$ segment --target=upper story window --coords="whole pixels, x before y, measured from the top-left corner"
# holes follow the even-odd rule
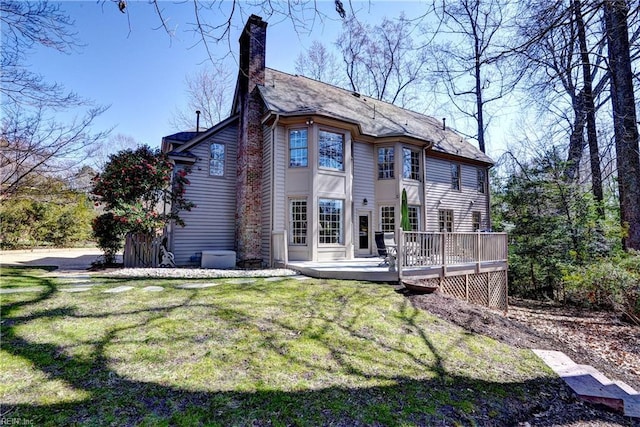
[[[378,179],[394,179],[394,147],[384,147],[378,149]]]
[[[319,157],[318,159],[320,168],[330,169],[344,171],[344,135],[327,131],[320,131],[318,141]]]
[[[485,193],[486,191],[487,182],[486,175],[486,170],[483,168],[477,168],[477,191],[480,193]]]
[[[438,210],[439,228],[441,232],[453,232],[454,226],[453,214],[453,210],[445,209]]]
[[[395,213],[394,206],[381,206],[381,213],[380,217],[381,231],[383,232],[395,232]]]
[[[224,176],[225,166],[225,144],[214,142],[210,144],[210,157],[209,174],[212,176]]]
[[[451,189],[460,191],[461,187],[461,166],[458,164],[451,164]]]
[[[420,153],[416,151],[412,150],[408,148],[403,148],[403,178],[407,179],[416,180],[420,180]]]
[[[308,139],[307,137],[308,133],[307,129],[298,129],[289,131],[289,168],[306,167],[308,166]]]
[[[343,244],[343,225],[344,221],[343,206],[343,200],[335,199],[319,199],[319,209],[318,213],[319,227],[319,244]]]

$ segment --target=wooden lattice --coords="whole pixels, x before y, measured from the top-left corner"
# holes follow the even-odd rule
[[[506,311],[508,307],[507,278],[507,271],[496,271],[498,272],[488,273],[489,277],[489,288],[490,292],[489,297],[489,307],[501,309]]]
[[[462,275],[458,276],[453,276],[443,277],[441,285],[442,291],[450,295],[460,299],[467,299],[466,295],[466,276]]]
[[[471,303],[499,309],[506,311],[508,309],[507,276],[506,271],[493,272],[445,277],[441,279],[441,291],[454,297],[465,300]]]

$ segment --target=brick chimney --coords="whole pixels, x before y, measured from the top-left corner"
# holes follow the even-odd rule
[[[265,81],[266,23],[258,16],[251,14],[240,37],[240,67],[238,79],[239,131],[238,143],[237,174],[236,237],[239,266],[258,266],[262,258],[261,251],[262,236],[261,209],[262,154],[263,136],[261,121],[265,108],[257,92],[256,85],[263,85]]]

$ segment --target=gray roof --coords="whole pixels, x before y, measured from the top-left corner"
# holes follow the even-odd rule
[[[301,76],[293,75],[267,68],[265,75],[265,85],[258,88],[268,109],[283,116],[310,115],[322,115],[358,125],[362,134],[377,138],[404,136],[432,144],[435,151],[474,160],[485,163],[494,164],[493,160],[483,153],[459,134],[448,128],[443,130],[442,122],[434,118],[381,101],[361,95],[324,83]]]

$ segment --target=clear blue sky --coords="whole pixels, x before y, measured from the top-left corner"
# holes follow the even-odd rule
[[[71,54],[63,54],[43,48],[28,58],[33,70],[42,74],[47,81],[55,81],[98,104],[112,106],[96,123],[95,130],[114,127],[113,134],[123,134],[154,147],[159,146],[162,137],[180,130],[172,127],[170,121],[176,109],[186,105],[184,80],[187,74],[207,65],[207,56],[203,47],[197,44],[198,38],[189,28],[189,24],[194,22],[193,4],[189,2],[177,3],[167,1],[159,2],[170,27],[176,31],[172,39],[160,28],[159,18],[153,6],[143,1],[128,1],[128,16],[119,12],[116,3],[108,0],[103,2],[89,1],[62,2],[62,7],[76,22],[77,37],[84,46]],[[295,33],[291,22],[279,17],[264,18],[269,22],[267,38],[267,66],[287,72],[295,73],[295,58],[316,39],[328,44],[334,42],[342,27],[334,9],[334,1],[318,1],[319,9],[334,19],[316,23],[311,34]],[[418,2],[367,2],[354,5],[360,8],[358,18],[376,23],[384,16],[395,17],[402,11],[418,13],[425,5]],[[245,19],[239,16],[230,39],[231,45],[223,43],[216,47],[218,54],[238,49],[237,40]],[[245,5],[243,12],[261,14],[260,10],[252,10]]]

